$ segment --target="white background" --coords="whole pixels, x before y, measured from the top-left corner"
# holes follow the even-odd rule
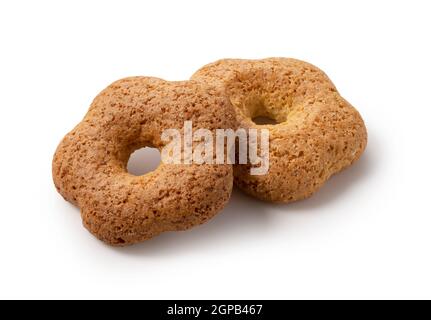
[[[431,298],[431,273],[430,138],[431,30],[429,1],[221,1],[184,1],[2,1],[0,5],[0,113],[1,117],[0,236],[0,298],[257,298]],[[271,56],[295,57],[316,64],[329,75],[340,91],[362,114],[369,131],[369,144],[361,160],[349,169],[334,177],[311,199],[288,205],[271,205],[248,198],[236,190],[227,208],[209,223],[186,232],[164,234],[145,243],[125,248],[111,248],[98,241],[81,226],[79,210],[65,202],[56,192],[51,179],[51,158],[62,136],[81,120],[95,95],[113,80],[130,75],[151,75],[173,80],[187,79],[200,66],[223,57],[262,58]]]

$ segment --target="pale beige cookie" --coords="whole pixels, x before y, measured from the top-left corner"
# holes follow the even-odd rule
[[[234,165],[234,181],[241,189],[260,199],[276,202],[290,202],[308,197],[321,187],[333,174],[347,167],[359,158],[366,146],[367,134],[363,120],[357,111],[345,100],[340,95],[330,80],[321,70],[310,64],[299,60],[284,58],[270,58],[259,60],[224,59],[204,66],[193,75],[191,79],[218,86],[233,104],[236,113],[237,127],[258,129],[265,128],[270,131],[270,166],[267,175],[250,175],[250,165]],[[277,122],[273,125],[257,125],[251,119],[260,116],[269,117]]]
[[[146,240],[164,231],[184,230],[207,221],[223,208],[230,196],[233,180],[231,165],[191,164],[161,164],[156,170],[141,176],[134,176],[128,173],[126,168],[129,157],[133,151],[146,146],[156,147],[160,150],[166,143],[161,140],[161,135],[164,129],[173,128],[183,129],[184,121],[192,120],[194,129],[205,128],[214,131],[219,128],[229,128],[234,126],[234,113],[226,98],[204,85],[192,81],[170,82],[155,78],[141,77],[133,77],[120,80],[110,85],[96,97],[84,119],[63,140],[58,147],[53,160],[53,177],[57,189],[65,199],[80,207],[84,226],[99,239],[112,245],[124,245]]]

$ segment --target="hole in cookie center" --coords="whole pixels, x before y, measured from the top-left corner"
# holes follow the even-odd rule
[[[157,148],[145,147],[133,152],[130,157],[127,165],[127,169],[129,173],[136,176],[140,176],[153,171],[158,167],[161,161],[161,156],[159,151]]]
[[[258,116],[253,118],[252,117],[252,121],[257,125],[274,125],[279,123],[274,119],[266,116]]]
[[[279,106],[273,103],[266,103],[260,98],[254,98],[247,101],[242,104],[245,108],[244,113],[247,117],[251,118],[252,122],[257,125],[276,125],[286,121],[287,117],[287,108]]]

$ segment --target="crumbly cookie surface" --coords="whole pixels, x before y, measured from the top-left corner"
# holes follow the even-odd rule
[[[267,175],[250,175],[250,165],[234,165],[234,182],[244,191],[262,200],[285,203],[306,198],[319,189],[332,175],[349,166],[358,159],[365,149],[367,138],[366,128],[360,115],[339,93],[328,77],[318,68],[308,63],[294,59],[284,58],[270,58],[259,60],[224,59],[204,66],[193,75],[191,79],[215,85],[221,89],[235,108],[237,127],[247,128],[268,129],[270,133],[270,166]],[[276,125],[257,125],[251,119],[260,116],[270,117],[276,121]]]
[[[155,78],[143,77],[131,77],[114,82],[104,90],[95,98],[82,122],[66,135],[55,152],[52,170],[54,182],[58,191],[64,198],[80,207],[84,226],[99,239],[111,245],[126,245],[146,240],[164,231],[184,230],[205,222],[221,210],[230,197],[233,180],[232,165],[161,164],[156,170],[142,176],[134,176],[128,173],[126,168],[129,157],[133,151],[146,146],[152,146],[160,149],[165,145],[160,136],[164,129],[182,128],[185,120],[192,120],[194,129],[203,128],[212,130],[234,126],[234,113],[228,101],[213,88],[193,81],[170,82]]]

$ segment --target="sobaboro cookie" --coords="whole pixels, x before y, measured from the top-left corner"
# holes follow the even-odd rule
[[[259,60],[223,59],[204,66],[193,75],[191,79],[219,87],[235,108],[237,127],[269,131],[269,171],[263,175],[250,175],[251,163],[234,165],[234,182],[244,191],[260,199],[273,202],[290,202],[308,197],[318,190],[332,175],[349,166],[357,160],[364,151],[367,141],[366,127],[358,111],[341,96],[332,82],[320,69],[308,63],[294,59],[284,58],[270,58]],[[274,123],[268,124],[260,124],[253,121],[256,117],[264,117],[272,119]]]
[[[230,197],[233,181],[232,166],[227,164],[169,163],[162,162],[157,169],[142,176],[135,176],[128,173],[126,167],[131,153],[140,148],[150,146],[161,150],[167,143],[163,138],[163,132],[169,129],[182,128],[187,121],[194,128],[204,128],[210,131],[234,126],[235,116],[228,100],[214,89],[199,82],[189,81],[171,82],[149,77],[132,77],[117,81],[107,87],[95,98],[83,120],[61,141],[55,153],[52,166],[53,179],[58,192],[66,199],[80,208],[84,226],[99,239],[111,245],[125,245],[147,240],[165,231],[184,230],[203,223],[212,217],[222,209]]]

